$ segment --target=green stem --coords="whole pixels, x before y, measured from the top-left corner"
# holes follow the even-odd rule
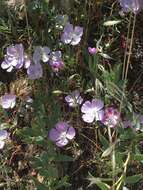
[[[112,156],[111,154],[112,166],[112,190],[115,190],[115,170],[116,166],[115,153],[115,144],[113,147]],[[110,145],[111,147],[113,143],[112,138],[111,129],[112,128],[108,127],[108,135],[109,137]]]
[[[126,81],[128,73],[130,62],[132,49],[134,36],[135,27],[136,21],[136,15],[134,15],[133,26],[132,30],[131,39],[129,50],[129,54],[128,55],[126,67],[125,72],[124,80],[123,89],[121,101],[120,106],[120,113],[122,109],[123,99],[124,101],[124,96],[126,85]]]

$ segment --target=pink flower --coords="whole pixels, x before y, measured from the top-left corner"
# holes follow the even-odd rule
[[[109,127],[113,128],[117,125],[120,118],[120,114],[117,109],[115,109],[112,107],[108,107],[105,109],[104,116],[102,122],[103,124]]]
[[[91,55],[95,55],[97,52],[97,48],[93,47],[92,49],[92,47],[88,47],[88,50]]]

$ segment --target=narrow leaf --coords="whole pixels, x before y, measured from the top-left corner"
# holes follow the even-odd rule
[[[122,21],[120,20],[111,20],[104,22],[103,25],[106,26],[112,26],[120,23]]]

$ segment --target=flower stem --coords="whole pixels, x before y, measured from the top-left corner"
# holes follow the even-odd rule
[[[112,163],[112,190],[115,190],[115,170],[116,166],[115,153],[115,146],[114,144],[111,157]],[[111,129],[112,128],[108,127],[108,137],[109,135],[110,146],[112,146],[113,142],[112,138]]]

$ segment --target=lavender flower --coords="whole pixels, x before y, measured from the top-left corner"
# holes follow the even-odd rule
[[[141,0],[119,0],[121,6],[123,11],[126,12],[132,11],[133,12],[136,14],[137,13],[143,8],[143,1]]]
[[[49,63],[53,71],[57,72],[61,69],[63,68],[64,64],[64,62],[62,60],[62,56],[61,51],[54,51],[56,52],[51,52],[50,54],[50,58]]]
[[[114,128],[117,124],[119,120],[120,116],[120,114],[117,109],[115,109],[112,107],[107,107],[105,110],[103,120],[102,118],[102,123],[107,126],[111,128]]]
[[[55,128],[52,128],[49,133],[49,136],[50,140],[54,141],[58,147],[62,147],[68,144],[69,140],[72,140],[75,136],[75,129],[65,122],[59,121],[61,122],[58,122],[55,126]]]
[[[35,49],[34,53],[33,54],[33,59],[34,63],[40,63],[40,59],[41,60],[44,62],[48,62],[50,57],[50,48],[46,46],[41,47],[43,46],[37,46]]]
[[[11,94],[6,94],[2,96],[1,99],[1,106],[5,109],[14,108],[14,107],[16,103],[16,96]]]
[[[83,98],[80,96],[80,92],[77,90],[73,91],[69,96],[68,94],[65,98],[66,103],[67,102],[70,107],[76,107],[79,103],[79,105],[83,102]]]
[[[83,112],[82,118],[85,122],[90,123],[91,123],[95,120],[96,121],[100,121],[102,120],[104,115],[104,111],[102,110],[104,105],[104,104],[101,100],[97,99],[93,99],[90,103],[90,101],[87,101],[82,105],[81,110],[82,114]]]
[[[29,79],[33,80],[41,78],[43,75],[43,69],[40,63],[36,63],[38,64],[29,65],[31,66],[27,69],[27,72]]]
[[[61,41],[66,44],[70,44],[73,45],[73,46],[78,44],[81,40],[81,38],[83,34],[83,28],[78,26],[77,26],[74,28],[72,24],[68,23],[67,23],[64,29],[63,33],[61,37]]]
[[[53,71],[58,72],[62,67],[63,69],[64,64],[61,57],[62,57],[61,51],[56,51],[51,52],[50,48],[46,46],[42,47],[41,46],[37,46],[35,49],[34,53],[33,54],[33,60],[36,65],[38,63],[39,65],[41,60],[45,63],[49,63],[49,64],[51,67]]]
[[[97,48],[93,47],[94,48],[88,47],[88,50],[91,55],[95,55],[97,52]]]
[[[6,72],[10,72],[12,71],[14,67],[18,69],[19,69],[23,66],[24,62],[24,49],[22,44],[16,44],[15,46],[11,46],[7,47],[7,54],[5,55],[5,59],[2,63],[1,65],[2,69],[6,69],[8,71]]]
[[[5,144],[5,140],[8,138],[8,134],[6,130],[0,130],[0,149],[4,149],[3,148]]]

